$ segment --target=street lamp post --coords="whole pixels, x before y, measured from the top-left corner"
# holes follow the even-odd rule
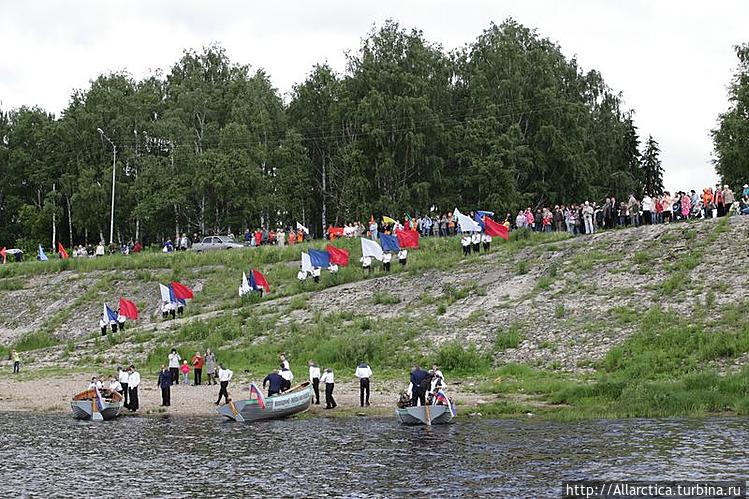
[[[109,245],[113,244],[114,211],[115,199],[115,192],[116,170],[116,158],[117,148],[115,144],[106,136],[101,128],[97,128],[97,130],[100,134],[102,138],[109,142],[113,149],[112,185],[111,206],[110,219],[110,230]]]

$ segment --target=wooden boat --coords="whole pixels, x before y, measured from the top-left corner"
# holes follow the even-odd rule
[[[293,387],[284,393],[264,398],[265,408],[261,408],[256,399],[239,400],[235,401],[231,400],[226,404],[217,408],[218,413],[230,419],[241,422],[248,422],[269,419],[285,418],[308,410],[311,404],[313,396],[312,387],[308,381]]]
[[[89,389],[74,396],[71,402],[71,407],[75,418],[80,419],[89,419],[98,421],[115,419],[119,414],[123,405],[123,396],[117,392],[106,389],[99,390],[101,397],[101,409],[97,401],[96,390]]]
[[[422,406],[399,408],[395,410],[396,416],[400,423],[408,425],[422,425],[447,424],[451,422],[454,417],[449,407],[445,405],[428,405]]]

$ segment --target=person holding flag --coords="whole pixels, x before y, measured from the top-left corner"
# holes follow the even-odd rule
[[[481,240],[483,244],[483,249],[485,253],[490,251],[490,245],[492,241],[492,236],[485,232],[481,235]]]
[[[392,254],[388,251],[383,254],[382,262],[383,264],[383,268],[386,273],[390,272],[390,265],[392,257]]]
[[[461,237],[461,244],[464,258],[470,255],[471,247],[471,236],[467,233],[463,233]]]
[[[66,251],[63,246],[61,242],[58,241],[58,253],[61,259],[68,259],[69,257],[68,253]]]
[[[407,261],[408,250],[405,248],[401,248],[399,252],[398,253],[398,259],[401,266],[405,268]]]
[[[100,326],[101,336],[106,336],[109,323],[108,320],[105,319],[105,315],[102,313],[100,317],[99,326]]]
[[[477,255],[480,251],[480,247],[481,241],[482,239],[481,234],[479,231],[475,231],[471,236],[471,240],[473,248],[473,253]]]

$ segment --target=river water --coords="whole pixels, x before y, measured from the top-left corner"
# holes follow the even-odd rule
[[[64,415],[40,415],[0,414],[0,497],[253,497],[559,497],[562,480],[592,479],[683,480],[746,480],[749,473],[749,419],[737,418],[593,421],[566,423],[531,420],[472,420],[432,428],[400,426],[392,419],[342,418],[308,418],[250,424],[226,422],[218,418],[162,417],[124,417],[104,423],[77,421]]]

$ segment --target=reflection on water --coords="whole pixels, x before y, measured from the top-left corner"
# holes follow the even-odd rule
[[[746,479],[749,459],[744,447],[749,440],[748,419],[660,420],[631,420],[560,423],[526,420],[470,421],[432,428],[399,426],[394,420],[357,418],[343,419],[315,418],[248,424],[226,422],[218,418],[163,417],[155,418],[126,417],[103,423],[78,421],[64,416],[1,414],[0,419],[0,496],[157,497],[414,497],[534,497],[557,496],[563,479]]]

